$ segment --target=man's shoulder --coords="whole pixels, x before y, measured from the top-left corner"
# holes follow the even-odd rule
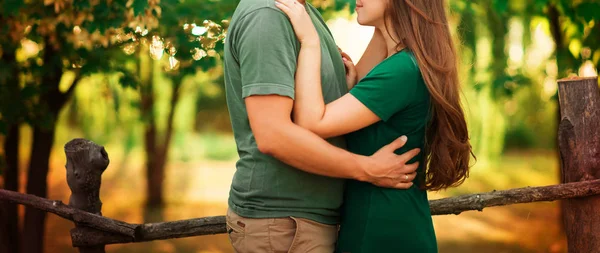
[[[284,13],[276,7],[274,0],[241,0],[236,9],[234,15],[234,19],[243,19],[250,14],[259,15],[264,15],[263,13],[279,12],[282,14]]]

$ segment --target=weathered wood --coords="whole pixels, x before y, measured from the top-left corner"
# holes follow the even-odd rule
[[[177,221],[141,224],[132,224],[85,212],[64,204],[60,201],[56,200],[50,200],[32,195],[26,194],[0,189],[0,201],[6,201],[12,203],[24,205],[55,214],[65,219],[71,220],[77,224],[92,228],[110,234],[111,238],[121,238],[113,243],[135,242],[155,240],[214,234],[225,233],[225,216],[219,216],[199,218]],[[72,233],[78,235],[81,233],[73,230]],[[85,241],[82,239],[77,239],[77,241]]]
[[[205,235],[221,234],[226,232],[225,217],[223,216],[215,216],[211,217],[207,217],[168,222],[152,223],[137,225],[137,232],[133,241],[126,237],[116,236],[108,234],[91,237],[80,235],[72,238],[74,246],[85,245],[100,245],[120,243],[139,242],[180,238]]]
[[[71,190],[71,195],[69,201],[69,205],[77,209],[102,216],[101,211],[102,203],[99,196],[101,181],[101,176],[109,164],[109,160],[108,155],[103,147],[84,139],[74,139],[65,144],[64,149],[67,161],[66,166],[67,181],[68,185]],[[84,253],[105,253],[104,245],[96,245],[94,246],[85,246],[79,247],[79,252]],[[75,222],[76,226],[72,231],[83,230],[91,230],[82,223]],[[85,238],[92,238],[98,235],[94,233],[88,233],[83,236]]]
[[[79,229],[71,231],[74,246],[90,246],[121,243],[138,242],[205,235],[225,233],[225,216],[218,216],[168,222],[141,224],[132,224],[81,211],[65,205],[58,201],[49,200],[35,196],[0,189],[0,201],[4,200],[10,202],[29,206],[53,213],[82,225],[92,228],[97,229],[93,236],[87,236],[85,232]],[[513,204],[555,200],[569,198],[577,198],[600,194],[600,180],[588,181],[541,187],[529,187],[478,194],[473,194],[430,201],[432,215],[458,214],[470,210],[482,210],[486,207],[499,206]]]
[[[129,237],[122,235],[112,233],[103,231],[88,227],[78,227],[70,230],[72,245],[74,247],[91,247],[99,245],[115,244],[122,243],[128,243],[133,242],[133,237]]]
[[[136,236],[136,241],[145,241],[166,239],[187,237],[199,235],[206,235],[217,234],[226,232],[225,220],[225,216],[215,216],[211,217],[207,217],[186,220],[174,221],[170,222],[150,223],[144,224],[139,228],[139,232]]]
[[[522,203],[549,201],[564,199],[578,198],[600,194],[600,180],[593,180],[581,182],[538,187],[529,187],[498,191],[494,191],[486,193],[466,195],[435,200],[430,200],[430,208],[433,215],[459,214],[464,211],[475,210],[481,211],[486,207],[501,206]]]
[[[600,96],[597,77],[592,78],[579,78],[563,79],[558,81],[560,110],[559,139],[562,179],[563,183],[577,182],[596,179],[600,179]],[[573,253],[600,253],[600,216],[596,214],[600,211],[600,196],[591,196],[583,198],[564,200],[562,207],[563,219],[568,245],[568,252]]]
[[[55,214],[65,219],[73,221],[73,222],[100,230],[134,238],[135,234],[135,230],[138,225],[132,224],[104,217],[94,214],[79,210],[64,204],[62,201],[56,200],[50,200],[33,195],[0,189],[0,201],[6,201],[17,204],[20,204]]]

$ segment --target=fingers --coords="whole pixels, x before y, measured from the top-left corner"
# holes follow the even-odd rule
[[[275,2],[277,3],[278,2],[283,5],[289,8],[293,6],[293,2],[296,0],[276,0]]]
[[[349,85],[354,86],[355,83],[356,85],[356,78],[357,74],[355,66],[352,62],[344,59],[344,63],[346,72],[347,81]]]
[[[387,178],[395,183],[400,183],[398,182],[405,183],[412,182],[416,177],[417,173],[416,171],[418,167],[418,163],[412,163],[414,164],[407,165],[401,168],[396,170],[393,174],[388,176]]]
[[[355,71],[355,68],[354,64],[350,61],[344,58],[343,57],[343,62],[348,72],[353,71]]]
[[[410,182],[400,182],[392,180],[385,180],[387,181],[383,181],[376,184],[376,186],[387,188],[402,189],[407,189],[411,187],[414,183]]]
[[[411,182],[407,183],[399,183],[395,184],[392,188],[399,189],[410,189],[408,188],[412,187],[413,183]]]
[[[416,174],[416,170],[417,170],[419,166],[419,162],[417,162],[403,166],[403,168],[401,170],[402,173],[407,174]]]
[[[342,58],[348,61],[353,62],[349,55],[342,51],[340,51]]]
[[[287,15],[290,16],[291,13],[289,12],[291,11],[289,7],[283,3],[279,1],[281,1],[281,0],[277,1],[275,1],[275,6],[281,10]]]
[[[296,0],[276,0],[274,5],[286,13],[289,17],[290,15],[291,14],[296,13],[296,10],[300,10],[299,7],[303,7],[303,5],[299,4],[298,3]]]
[[[420,150],[419,148],[415,148],[415,149],[410,150],[406,152],[399,156],[400,159],[402,163],[406,163],[407,162],[413,158],[417,155],[419,154]]]
[[[406,136],[401,136],[389,144],[383,147],[382,149],[387,149],[392,151],[392,152],[400,148],[406,144],[407,138]]]

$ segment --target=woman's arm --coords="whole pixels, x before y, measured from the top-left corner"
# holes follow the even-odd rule
[[[295,0],[279,0],[275,2],[277,7],[283,11],[289,18],[301,46],[297,61],[297,67],[295,77],[295,95],[294,102],[293,119],[295,123],[305,128],[320,120],[322,118],[325,108],[324,101],[321,90],[321,53],[320,40],[315,28],[306,10],[304,5],[299,3]]]
[[[326,105],[323,105],[321,115],[320,117],[312,119],[306,119],[301,124],[296,122],[300,126],[307,129],[323,138],[328,138],[342,135],[359,130],[375,123],[381,120],[378,116],[369,109],[351,94],[347,93],[346,95]],[[303,112],[294,112],[294,115],[299,115]],[[294,110],[297,110],[297,106]],[[312,101],[316,103],[317,101]]]
[[[319,37],[303,5],[291,0],[279,0],[276,6],[286,13],[290,19],[301,45],[295,78],[295,94],[293,116],[294,122],[298,125],[311,131],[324,138],[342,135],[363,128],[379,121],[379,117],[353,96],[349,93],[326,106],[322,95],[321,74],[321,53]],[[372,41],[371,51],[378,52],[378,40]],[[364,66],[374,62],[376,58],[367,56]]]
[[[323,138],[327,138],[346,134],[363,128],[382,120],[350,93],[324,106],[323,100],[309,99],[317,93],[321,94],[319,85],[319,90],[305,89],[298,91],[298,83],[296,79],[296,94],[307,92],[308,99],[303,101],[302,106],[296,105],[298,109],[310,108],[311,104],[316,103],[315,109],[320,113],[321,117],[316,119],[306,119],[300,125],[310,130]],[[347,58],[344,62],[351,72],[356,72],[356,80],[360,80],[366,76],[373,68],[387,57],[387,49],[381,30],[375,29],[371,40],[358,63],[354,66],[348,56],[343,53],[341,54]],[[297,110],[294,115],[295,118],[301,117],[304,112]],[[351,87],[348,81],[350,90],[355,83]]]
[[[301,45],[298,61],[295,79],[295,95],[293,115],[294,122],[298,125],[313,132],[323,138],[338,136],[355,131],[380,121],[379,117],[370,110],[362,103],[349,93],[342,97],[326,105],[325,105],[322,93],[320,70],[320,46],[314,46],[314,44],[307,43]]]
[[[381,119],[357,99],[349,93],[342,97],[326,105],[325,105],[322,93],[320,70],[320,46],[316,46],[312,43],[301,44],[295,79],[295,97],[293,115],[294,122],[298,125],[311,131],[323,138],[338,136],[355,131],[377,122]],[[344,62],[348,64],[348,59]]]

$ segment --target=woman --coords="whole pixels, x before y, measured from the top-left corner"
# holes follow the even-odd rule
[[[344,60],[348,69],[349,93],[334,102],[325,105],[321,94],[320,69],[320,49],[319,38],[303,5],[293,0],[280,0],[275,4],[289,16],[301,45],[296,76],[296,96],[293,115],[295,122],[325,138],[346,134],[348,149],[352,152],[365,155],[371,155],[386,144],[403,135],[408,136],[408,142],[398,153],[415,148],[425,150],[412,162],[421,162],[413,186],[406,190],[388,189],[357,181],[347,182],[341,228],[336,252],[437,252],[437,245],[427,198],[426,190],[438,190],[459,185],[468,177],[469,161],[472,154],[463,110],[460,102],[456,55],[449,29],[443,0],[385,0],[357,1],[358,22],[362,25],[375,26],[375,33],[363,57],[355,68],[349,58],[345,55]]]

